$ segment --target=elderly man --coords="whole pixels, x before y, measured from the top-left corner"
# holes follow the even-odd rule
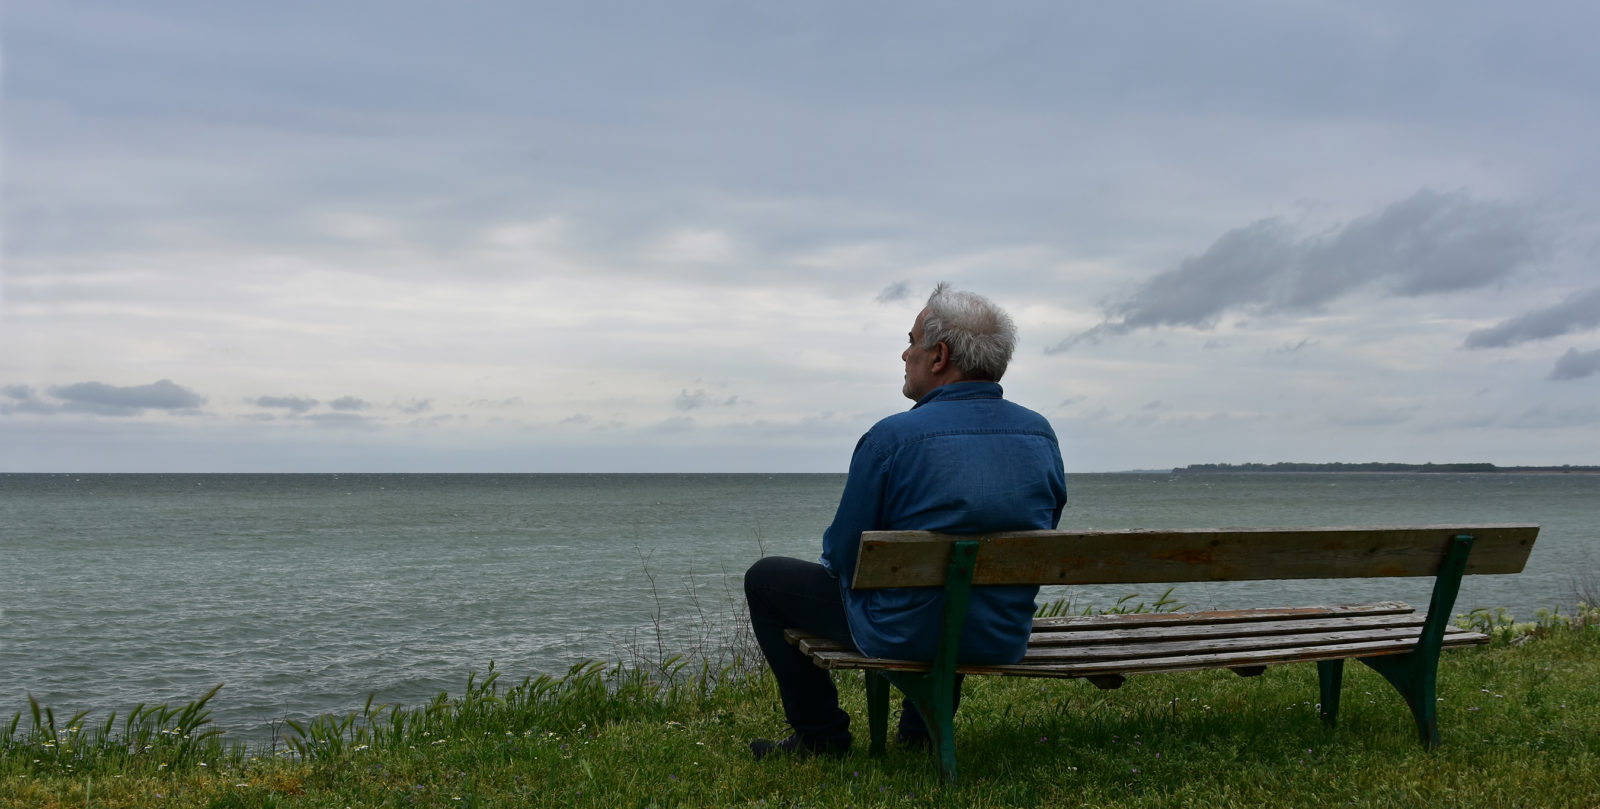
[[[888,589],[857,591],[850,587],[863,530],[925,530],[966,533],[1055,528],[1066,500],[1063,466],[1055,434],[1045,417],[1003,399],[999,382],[1015,349],[1015,327],[1009,315],[981,296],[939,284],[914,322],[902,359],[905,364],[904,395],[917,403],[908,411],[880,420],[857,442],[836,517],[824,535],[820,564],[782,557],[763,558],[748,570],[744,583],[754,635],[775,676],[792,735],[781,741],[758,739],[751,743],[753,755],[845,755],[850,749],[849,715],[840,709],[832,678],[784,640],[784,628],[802,628],[854,646],[871,656],[919,660],[933,659],[943,606],[942,589]],[[1038,587],[975,587],[960,648],[961,662],[1005,664],[1020,660],[1026,649]],[[904,703],[896,738],[905,745],[926,745],[928,730],[909,699]]]

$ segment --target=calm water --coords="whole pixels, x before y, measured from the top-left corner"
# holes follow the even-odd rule
[[[184,702],[225,681],[212,715],[235,738],[263,740],[270,720],[357,708],[371,692],[378,702],[419,703],[445,689],[458,694],[468,673],[495,663],[508,676],[561,672],[581,658],[616,659],[656,647],[658,618],[666,645],[683,647],[733,613],[740,573],[763,553],[814,558],[843,484],[843,475],[0,475],[0,715],[24,709],[28,693],[59,710],[125,710],[137,702]],[[1545,527],[1525,573],[1468,578],[1456,609],[1501,605],[1526,618],[1539,608],[1571,606],[1574,575],[1595,577],[1600,549],[1600,476],[1283,474],[1184,475],[1069,475],[1070,502],[1063,526],[1109,528],[1536,522]],[[1411,580],[1184,586],[1175,595],[1196,607],[1338,602],[1397,597],[1426,604],[1429,581]],[[1137,588],[1150,601],[1161,587],[1048,589],[1044,597],[1105,606]]]

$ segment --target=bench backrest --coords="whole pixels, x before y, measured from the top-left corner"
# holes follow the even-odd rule
[[[942,586],[946,580],[952,542],[972,539],[979,543],[973,585],[1053,585],[1425,576],[1435,576],[1452,538],[1466,534],[1475,538],[1465,571],[1470,574],[1513,574],[1522,571],[1540,528],[1536,525],[1513,525],[1085,531],[1030,531],[967,535],[953,535],[922,531],[864,531],[852,586],[857,589]]]

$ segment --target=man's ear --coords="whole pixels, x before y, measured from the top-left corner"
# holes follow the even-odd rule
[[[932,352],[934,362],[931,369],[935,374],[940,373],[947,369],[949,366],[951,356],[949,347],[945,342],[941,341],[937,343]]]

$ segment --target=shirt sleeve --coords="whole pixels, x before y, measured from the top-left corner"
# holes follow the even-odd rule
[[[860,439],[853,454],[843,493],[834,519],[824,534],[821,564],[835,577],[846,583],[852,582],[862,531],[880,529],[883,498],[886,482],[886,465],[869,433]]]
[[[1053,467],[1051,471],[1051,486],[1055,493],[1055,502],[1050,525],[1051,529],[1059,528],[1060,520],[1068,500],[1068,494],[1066,488],[1064,465],[1053,430],[1050,433],[1053,461]]]

